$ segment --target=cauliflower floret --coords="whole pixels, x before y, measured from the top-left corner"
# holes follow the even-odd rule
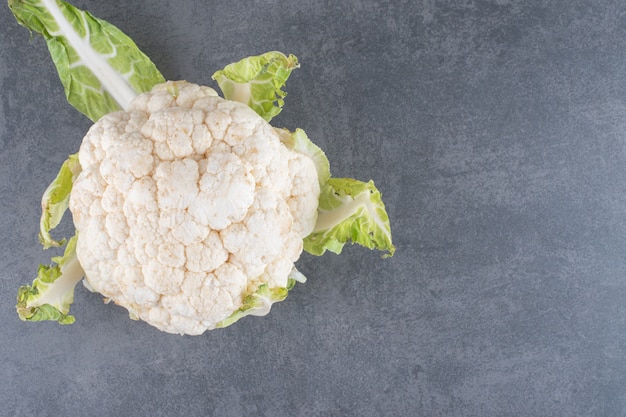
[[[85,137],[78,154],[82,171],[73,185],[70,206],[79,236],[76,251],[89,287],[130,311],[131,315],[169,333],[200,334],[216,325],[241,307],[247,295],[266,283],[270,288],[285,287],[294,263],[302,252],[302,240],[312,231],[316,218],[319,187],[315,166],[309,158],[282,143],[277,132],[245,104],[222,99],[210,88],[180,81],[157,85],[152,91],[138,96],[127,111],[108,114],[94,124]]]

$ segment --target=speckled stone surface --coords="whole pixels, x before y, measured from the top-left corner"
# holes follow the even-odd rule
[[[126,312],[78,286],[73,311],[78,320],[73,326],[21,323],[13,310],[17,287],[31,280],[38,264],[50,259],[37,242],[39,197],[69,153],[75,152],[90,123],[66,103],[43,41],[16,24],[6,6],[0,7],[0,282],[0,416],[221,416],[626,416],[626,3],[622,0],[509,1],[505,0],[199,1],[80,1],[74,3],[117,25],[138,43],[167,77],[212,85],[211,73],[243,57],[275,49],[297,54],[303,66],[290,78],[286,108],[274,124],[302,128],[328,153],[334,175],[375,180],[386,201],[398,250],[391,260],[352,245],[340,256],[303,256],[298,265],[309,279],[265,317],[244,319],[232,327],[195,337],[168,335],[128,318]],[[60,231],[71,231],[70,221]]]

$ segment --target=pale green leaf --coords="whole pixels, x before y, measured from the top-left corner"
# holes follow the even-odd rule
[[[76,256],[76,246],[77,236],[75,235],[68,242],[63,256],[52,258],[52,265],[40,265],[37,276],[31,285],[21,286],[18,291],[16,309],[21,321],[43,321],[47,320],[56,321],[62,324],[72,324],[75,320],[74,316],[69,314],[70,306],[74,300],[74,289],[76,285],[83,278],[84,273]]]
[[[106,114],[116,110],[125,109],[136,95],[148,91],[155,85],[164,81],[163,77],[151,61],[130,38],[113,25],[67,3],[59,0],[9,0],[8,4],[18,22],[30,30],[39,33],[44,37],[64,88],[68,101],[78,110],[94,121]]]
[[[330,167],[329,162],[323,150],[312,142],[305,133],[303,129],[298,128],[293,132],[283,128],[275,128],[275,130],[279,135],[281,142],[285,144],[288,148],[308,156],[313,160],[318,174],[318,178],[320,186],[326,183],[330,176]]]
[[[386,256],[393,256],[395,249],[392,240],[389,218],[382,200],[381,194],[376,188],[372,180],[366,183],[351,178],[330,178],[321,190],[318,209],[318,218],[313,232],[304,239],[304,249],[308,252],[315,255],[321,255],[327,250],[339,254],[348,240],[368,248],[381,250],[387,252]]]
[[[41,204],[42,208],[42,212],[40,220],[40,227],[39,238],[45,249],[56,246],[61,246],[65,244],[65,239],[57,240],[53,239],[50,233],[52,229],[58,226],[62,218],[68,207],[70,196],[74,181],[80,172],[81,168],[77,154],[72,154],[68,158],[62,165],[60,170],[56,177],[43,194]]]
[[[287,296],[289,291],[294,287],[296,282],[304,283],[306,280],[305,276],[294,267],[289,275],[286,287],[278,287],[270,288],[267,283],[260,285],[256,291],[246,296],[242,305],[239,309],[234,312],[228,317],[217,324],[216,328],[221,328],[229,326],[241,319],[249,315],[258,316],[264,316],[270,313],[272,304],[276,302],[283,301]]]
[[[227,66],[222,70],[215,72],[212,77],[218,84],[223,94],[226,99],[240,102],[249,106],[268,122],[279,113],[283,107],[286,94],[282,89],[292,70],[299,67],[297,58],[293,55],[287,56],[280,52],[272,51],[261,55],[248,57]]]

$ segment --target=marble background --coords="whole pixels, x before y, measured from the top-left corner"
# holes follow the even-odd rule
[[[273,49],[298,55],[302,65],[289,79],[287,105],[274,124],[303,129],[329,156],[334,175],[374,180],[383,193],[392,222],[397,252],[391,260],[352,245],[342,255],[302,256],[297,266],[309,279],[265,317],[245,319],[230,327],[195,337],[168,335],[128,318],[126,312],[78,286],[73,311],[78,320],[73,326],[21,323],[14,311],[16,288],[32,279],[38,263],[49,261],[37,241],[40,196],[68,154],[76,151],[90,122],[67,104],[42,39],[16,24],[7,6],[0,7],[0,399],[1,416],[222,416],[622,416],[626,414],[626,7],[624,0],[454,0],[168,1],[76,0],[75,4],[121,27],[154,61],[166,77],[213,85],[211,74],[228,63]]]

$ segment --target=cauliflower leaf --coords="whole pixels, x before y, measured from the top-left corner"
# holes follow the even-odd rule
[[[293,55],[286,55],[280,52],[272,51],[261,55],[248,57],[228,65],[223,69],[214,73],[212,77],[218,84],[223,94],[226,99],[240,102],[249,106],[268,122],[281,112],[286,94],[282,89],[293,69],[299,68],[298,59]]]
[[[283,301],[287,296],[289,291],[295,286],[296,282],[304,283],[306,280],[305,276],[294,267],[289,275],[288,282],[286,287],[280,287],[270,288],[267,284],[263,284],[254,292],[246,296],[242,305],[239,309],[234,312],[227,318],[219,322],[216,326],[218,328],[223,328],[233,324],[242,318],[249,315],[258,316],[264,316],[269,314],[272,305],[276,302]]]
[[[151,89],[154,85],[166,81],[152,62],[136,45],[130,38],[113,25],[67,3],[59,0],[9,0],[8,5],[19,23],[32,31],[39,33],[44,37],[64,88],[68,102],[93,121],[110,112],[126,108],[137,94]]]
[[[395,251],[395,247],[392,243],[389,219],[380,193],[372,181],[366,183],[350,178],[331,178],[329,161],[323,151],[309,139],[304,130],[300,129],[290,132],[286,129],[276,129],[285,145],[294,150],[309,156],[313,161],[317,170],[319,183],[321,187],[316,225],[312,233],[304,239],[304,249],[308,252],[315,255],[322,255],[327,250],[340,254],[346,242],[351,241],[371,249],[387,251],[386,256],[392,256]]]
[[[281,129],[275,128],[281,140],[287,147],[310,157],[314,163],[318,174],[318,178],[320,186],[326,183],[330,176],[330,167],[328,159],[322,149],[311,141],[303,129],[297,128],[293,133],[286,129]]]
[[[44,192],[41,203],[42,207],[42,212],[40,220],[40,227],[39,238],[45,249],[52,247],[62,246],[66,243],[66,239],[54,240],[51,236],[50,231],[58,226],[69,205],[70,195],[74,180],[81,171],[81,167],[78,158],[78,154],[72,154],[68,158],[62,165],[60,170],[57,176]]]
[[[24,321],[40,321],[49,320],[56,321],[61,324],[72,324],[75,320],[74,316],[69,315],[70,306],[74,300],[74,289],[77,283],[81,281],[84,274],[76,255],[76,246],[77,234],[68,241],[63,256],[52,258],[52,265],[40,265],[37,276],[31,285],[21,286],[18,291],[16,309],[20,319]]]
[[[320,193],[317,222],[312,233],[304,239],[304,250],[314,255],[322,255],[327,250],[337,254],[341,253],[346,242],[350,241],[371,249],[376,249],[388,252],[385,256],[393,256],[396,247],[392,244],[390,224],[380,191],[376,188],[373,181],[364,182],[349,178],[330,178],[322,188]]]

